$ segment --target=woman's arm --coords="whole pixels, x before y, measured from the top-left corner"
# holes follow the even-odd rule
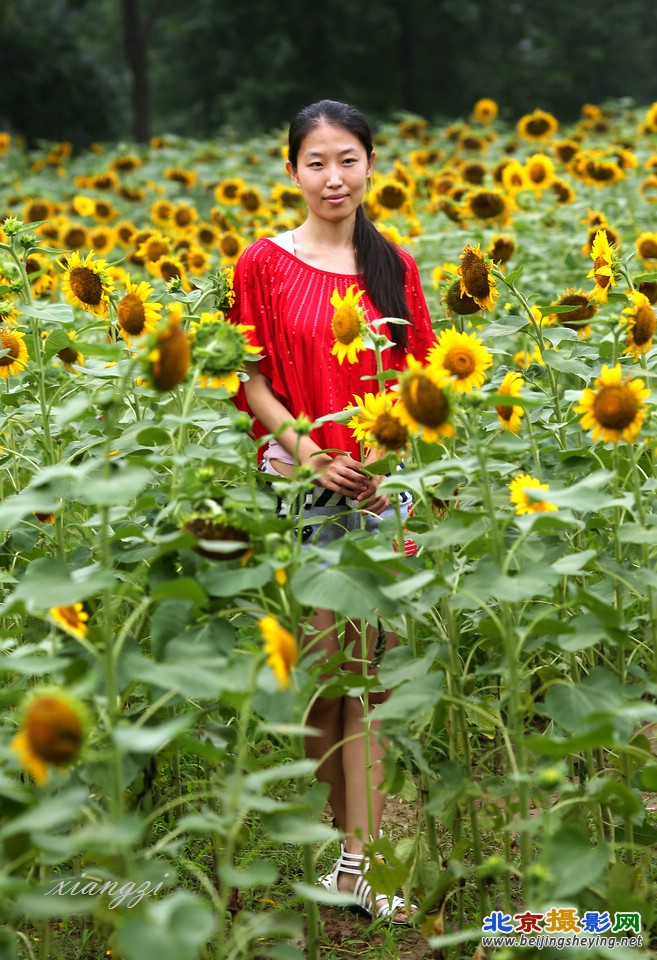
[[[249,407],[254,415],[270,433],[276,433],[278,441],[291,456],[297,457],[300,464],[311,466],[316,474],[316,483],[342,495],[360,500],[372,496],[376,490],[376,481],[361,473],[361,464],[345,454],[333,457],[323,451],[309,435],[299,437],[291,426],[279,431],[283,424],[292,422],[294,418],[289,411],[274,395],[269,379],[260,372],[257,362],[246,363],[246,368],[249,378],[244,387]]]

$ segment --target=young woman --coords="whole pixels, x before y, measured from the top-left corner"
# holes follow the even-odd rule
[[[264,452],[263,470],[271,474],[291,476],[296,462],[313,468],[315,489],[304,515],[303,537],[321,544],[358,525],[364,511],[369,529],[376,529],[390,502],[377,490],[378,480],[361,469],[375,458],[374,453],[361,462],[359,448],[346,425],[327,422],[301,438],[289,424],[302,413],[312,420],[344,409],[358,393],[376,391],[375,381],[361,379],[377,372],[373,350],[362,351],[355,363],[340,363],[333,353],[334,290],[342,299],[352,285],[365,292],[359,302],[368,323],[382,317],[401,317],[410,323],[383,325],[381,329],[395,345],[384,352],[384,368],[404,370],[407,352],[422,360],[434,339],[416,264],[409,254],[386,241],[367,218],[362,205],[375,159],[368,122],[359,109],[340,102],[324,100],[301,109],[290,125],[287,171],[302,193],[307,207],[307,219],[296,229],[273,239],[258,240],[244,251],[236,267],[234,321],[254,326],[253,341],[264,349],[261,362],[248,364],[247,403],[263,432],[277,435]],[[318,777],[329,784],[329,802],[345,838],[340,859],[323,883],[330,890],[353,894],[354,903],[373,916],[389,916],[394,923],[409,921],[402,899],[377,896],[363,878],[363,839],[378,834],[386,796],[379,790],[384,744],[372,734],[369,745],[371,769],[373,823],[369,825],[363,704],[357,697],[329,698],[319,696],[313,705],[307,722],[322,734],[307,740],[307,753],[319,762]],[[328,658],[341,648],[334,613],[319,609],[311,622],[316,632],[311,641]],[[376,638],[367,636],[369,649],[363,650],[357,625],[347,624],[344,640],[346,650],[353,643],[352,661],[346,666],[360,673],[364,659],[371,663]],[[386,697],[372,695],[370,707]]]

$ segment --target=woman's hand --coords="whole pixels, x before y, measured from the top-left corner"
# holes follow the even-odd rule
[[[372,496],[376,491],[376,481],[362,473],[362,464],[343,453],[333,458],[326,454],[320,454],[311,458],[310,462],[316,472],[315,483],[348,498],[360,500],[364,497]]]

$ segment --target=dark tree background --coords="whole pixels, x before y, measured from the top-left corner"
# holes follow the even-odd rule
[[[581,104],[626,96],[641,105],[657,100],[657,85],[654,78],[657,48],[653,0],[549,0],[359,0],[325,0],[316,6],[295,0],[190,0],[39,0],[2,0],[0,7],[0,48],[3,52],[0,92],[0,125],[29,139],[66,139],[80,145],[113,138],[146,140],[151,134],[169,132],[204,138],[227,132],[243,135],[280,127],[300,105],[325,96],[354,101],[375,119],[407,110],[437,121],[467,115],[478,97],[494,97],[510,121],[537,106],[553,111],[563,122],[576,118]]]

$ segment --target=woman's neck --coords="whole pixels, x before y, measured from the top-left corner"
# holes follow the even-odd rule
[[[352,220],[333,223],[308,218],[302,225],[293,231],[295,253],[298,258],[314,267],[338,273],[357,274],[356,258],[353,243],[354,224]]]

